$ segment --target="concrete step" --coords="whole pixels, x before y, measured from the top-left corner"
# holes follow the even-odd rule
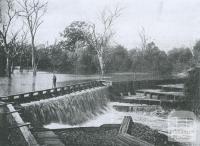
[[[123,112],[134,112],[141,111],[145,111],[152,112],[150,111],[160,110],[160,106],[156,105],[151,105],[151,106],[144,104],[145,105],[139,104],[135,105],[131,105],[133,106],[127,105],[113,105],[113,108],[118,111]]]
[[[158,99],[161,97],[165,97],[165,99],[171,98],[168,100],[181,100],[181,98],[183,98],[185,96],[183,92],[168,92],[158,89],[140,89],[142,90],[137,90],[136,93],[142,93],[146,96],[149,95],[149,98],[152,98],[152,96],[156,96],[160,97]]]
[[[179,92],[183,92],[184,90],[184,84],[166,84],[162,85],[157,85],[157,87],[163,90],[168,92],[172,91]]]

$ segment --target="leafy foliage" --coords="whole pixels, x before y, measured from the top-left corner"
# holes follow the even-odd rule
[[[186,99],[188,107],[187,108],[191,109],[189,110],[194,110],[195,113],[198,114],[200,113],[199,100],[200,92],[199,88],[200,84],[200,68],[198,67],[196,67],[194,68],[189,71],[189,75],[187,80],[185,84],[185,89],[184,87],[185,91]]]
[[[177,72],[179,72],[187,69],[190,68],[191,64],[192,66],[193,59],[193,55],[190,49],[188,48],[175,48],[171,50],[168,53],[168,57],[171,63],[172,61],[173,65],[173,70]]]
[[[60,45],[61,45],[65,48],[71,51],[75,51],[76,46],[78,42],[82,47],[86,45],[87,45],[86,42],[86,34],[88,30],[89,26],[86,22],[82,21],[76,21],[72,22],[69,26],[65,28],[64,33],[60,35],[66,40],[62,41]]]

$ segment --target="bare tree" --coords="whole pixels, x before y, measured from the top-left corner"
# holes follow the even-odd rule
[[[25,53],[25,49],[27,42],[27,35],[28,31],[24,30],[23,29],[23,33],[20,35],[19,44],[19,48],[20,46],[19,50],[19,54],[20,60],[19,58],[20,63],[19,61],[20,65],[20,72],[24,71],[23,70],[22,63],[22,57]]]
[[[140,32],[139,31],[139,35],[141,42],[141,47],[143,53],[145,49],[146,51],[148,40],[148,39],[146,35],[146,33],[144,28],[143,26]]]
[[[87,37],[87,41],[90,46],[91,47],[95,49],[97,54],[100,66],[101,74],[104,75],[104,65],[105,67],[104,61],[104,57],[106,49],[108,46],[114,33],[112,29],[112,27],[116,19],[120,16],[122,9],[123,8],[117,7],[112,11],[108,9],[105,9],[101,12],[100,19],[102,23],[103,27],[103,32],[101,33],[97,33],[96,26],[95,24],[91,24],[90,27],[90,33],[87,34],[90,34],[85,37]]]
[[[10,37],[9,35],[9,31],[10,33],[12,23],[16,17],[17,17],[18,13],[14,7],[14,3],[13,0],[6,0],[5,3],[5,13],[2,15],[4,15],[4,19],[1,25],[0,31],[0,35],[3,41],[4,53],[5,51],[6,57],[6,75],[9,77],[11,77],[11,72],[10,61],[11,53],[11,49],[8,44],[13,41],[16,37],[18,33],[18,32],[14,34],[12,38],[8,38]]]
[[[17,39],[19,32],[19,31],[15,33],[10,33],[12,34],[12,38],[10,42],[8,43],[8,47],[10,51],[10,68],[12,74],[14,70],[14,61],[15,57],[19,54],[19,51]]]
[[[47,7],[47,2],[42,2],[39,0],[19,0],[18,3],[21,9],[20,8],[20,13],[19,15],[24,18],[24,21],[26,25],[27,25],[30,32],[31,39],[32,51],[32,61],[33,75],[36,76],[37,69],[36,56],[35,38],[39,27],[43,22],[42,18],[46,11]]]

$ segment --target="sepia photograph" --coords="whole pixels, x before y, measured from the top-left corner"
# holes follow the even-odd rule
[[[63,0],[0,0],[0,146],[200,146],[200,13],[200,0],[194,0]]]

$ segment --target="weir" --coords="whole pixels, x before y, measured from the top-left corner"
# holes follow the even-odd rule
[[[69,94],[64,95],[49,99],[46,99],[38,101],[27,103],[22,105],[24,108],[24,114],[23,112],[24,119],[30,122],[36,127],[40,127],[44,125],[52,123],[56,123],[74,125],[80,124],[90,119],[94,116],[103,112],[103,111],[106,107],[109,97],[109,92],[107,87],[97,87],[95,88]]]
[[[4,97],[0,97],[0,145],[9,146],[32,146],[47,145],[64,146],[58,137],[53,131],[47,133],[41,132],[41,137],[38,139],[34,139],[38,136],[31,134],[33,134],[32,128],[40,126],[40,129],[43,124],[48,123],[48,120],[58,122],[68,123],[72,124],[79,123],[90,118],[96,114],[99,114],[104,108],[107,102],[108,92],[105,84],[103,83],[106,81],[91,81],[78,84],[69,85],[65,87],[61,87],[32,92],[18,94],[16,95],[11,95]],[[89,89],[98,91],[90,91],[89,93]],[[23,103],[24,107],[21,106]],[[32,114],[33,117],[29,116]],[[82,112],[82,114],[77,114]],[[6,106],[9,105],[9,108]],[[34,106],[35,112],[33,109]],[[30,117],[27,119],[26,117]],[[27,121],[31,121],[30,123]],[[64,111],[67,110],[67,112]]]
[[[75,127],[85,127],[84,124],[89,126],[87,127],[98,127],[102,130],[101,125],[106,124],[108,128],[104,127],[105,131],[109,128],[113,130],[104,133],[112,137],[112,142],[116,144],[115,141],[117,139],[116,130],[115,124],[120,124],[125,115],[131,116],[134,122],[138,122],[151,127],[147,130],[158,128],[159,129],[160,125],[166,124],[166,121],[161,117],[159,117],[155,114],[167,114],[162,108],[161,104],[150,102],[151,100],[166,101],[166,102],[171,101],[171,93],[170,94],[170,98],[168,98],[169,94],[163,95],[166,92],[171,92],[164,88],[160,88],[168,84],[183,84],[184,79],[174,80],[138,81],[132,81],[128,82],[107,84],[109,82],[101,81],[93,81],[88,83],[80,84],[34,92],[35,93],[26,93],[17,95],[13,95],[1,98],[8,103],[12,101],[16,110],[21,109],[21,116],[25,123],[30,122],[32,128],[29,131],[36,139],[39,145],[43,145],[48,144],[50,139],[53,139],[53,145],[58,145],[59,142],[63,146],[62,142],[59,140],[68,141],[70,145],[74,139],[78,135],[78,139],[85,136],[80,134],[88,132],[77,128],[77,132],[72,129],[72,141],[70,141],[70,134],[67,138],[65,133],[70,133],[67,129],[63,135],[59,135],[58,129],[51,128],[51,123],[56,124],[65,125],[70,128]],[[128,140],[129,141],[138,143],[138,136],[128,135],[126,134],[120,137],[123,143]],[[153,92],[150,98],[146,93],[140,93],[141,89],[148,90],[150,87]],[[109,138],[101,134],[105,132],[99,131],[103,132],[98,135],[103,136],[102,140]],[[158,87],[162,95],[157,95],[157,89]],[[135,100],[140,100],[140,103],[136,103]],[[145,133],[145,126],[141,125],[140,127],[144,128]],[[15,126],[18,130],[19,125]],[[175,88],[172,92],[176,92]],[[102,119],[97,119],[102,116]],[[160,84],[164,82],[164,85]],[[146,141],[145,137],[143,140]],[[101,123],[103,121],[106,123]],[[113,123],[114,127],[112,128]],[[26,99],[24,103],[24,99]],[[135,129],[131,130],[139,130]]]

